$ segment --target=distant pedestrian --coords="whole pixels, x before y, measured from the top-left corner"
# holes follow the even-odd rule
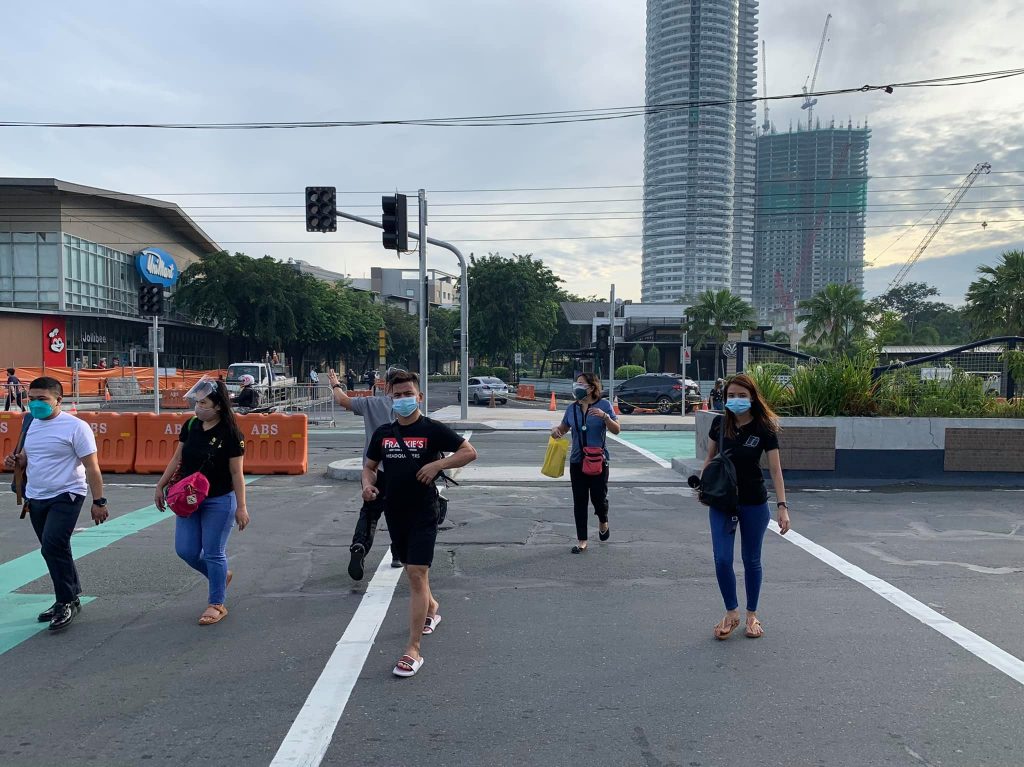
[[[580,373],[573,387],[575,402],[568,407],[560,424],[551,430],[552,436],[560,438],[570,431],[572,435],[572,448],[569,462],[577,540],[577,544],[572,547],[572,553],[584,553],[588,547],[587,503],[592,504],[599,521],[599,539],[606,542],[610,537],[608,493],[609,469],[609,455],[606,445],[606,432],[618,434],[621,428],[610,404],[603,398],[600,379],[592,373]]]
[[[233,522],[242,532],[251,521],[247,512],[243,469],[245,446],[244,438],[237,425],[225,383],[203,377],[184,397],[194,404],[195,418],[190,418],[181,432],[176,450],[156,487],[155,504],[160,511],[167,509],[166,491],[169,486],[197,472],[209,481],[208,495],[188,517],[178,516],[175,521],[175,549],[178,556],[208,579],[208,606],[197,621],[203,626],[219,622],[228,612],[225,606],[226,589],[234,575],[228,568],[226,546]]]
[[[319,376],[315,368],[310,368],[309,378],[310,382],[315,386],[319,384]]]
[[[710,409],[719,412],[723,411],[725,399],[725,382],[723,378],[718,378],[709,396],[710,402]]]
[[[15,402],[22,412],[26,411],[23,399],[24,394],[22,390],[22,384],[16,373],[15,368],[6,368],[7,376],[5,387],[6,391],[5,404],[5,412],[9,411],[13,402]]]
[[[714,628],[715,639],[726,640],[740,624],[736,577],[733,566],[735,530],[739,527],[746,589],[746,636],[752,638],[763,637],[764,630],[756,615],[763,576],[761,557],[762,543],[770,518],[766,489],[760,463],[762,455],[766,455],[777,501],[779,527],[783,535],[790,529],[790,519],[778,447],[778,418],[761,396],[753,379],[741,373],[729,379],[725,387],[725,414],[716,417],[710,428],[708,454],[703,468],[718,454],[718,443],[724,427],[723,448],[737,470],[738,507],[732,511],[708,507],[717,580],[728,613]]]
[[[98,361],[97,368],[100,369],[106,369],[107,365],[106,358],[100,358],[99,363]]]
[[[404,369],[393,367],[388,369],[385,379],[385,388],[382,394],[366,397],[352,397],[342,389],[336,373],[333,369],[328,369],[328,380],[331,385],[335,403],[363,418],[364,424],[365,442],[363,452],[364,457],[374,433],[380,427],[394,421],[393,402],[391,394],[391,381],[396,375],[406,373]],[[350,562],[347,571],[353,579],[359,581],[364,577],[364,560],[372,546],[377,526],[385,506],[385,472],[379,469],[376,476],[377,495],[373,500],[364,501],[361,507],[350,547]],[[397,550],[392,546],[392,566],[402,567],[402,560]]]
[[[94,524],[101,524],[108,519],[107,499],[103,496],[103,480],[98,461],[96,441],[91,427],[82,420],[62,411],[63,390],[60,381],[50,377],[40,377],[30,382],[28,394],[31,418],[22,451],[16,458],[13,454],[5,458],[5,468],[14,470],[16,463],[27,471],[25,496],[28,500],[30,518],[54,587],[56,603],[38,616],[38,622],[49,622],[49,631],[59,631],[67,628],[81,611],[80,595],[82,590],[71,547],[71,540],[88,490],[92,496],[91,516]]]
[[[355,377],[350,369],[346,371],[346,387],[349,392],[353,391],[355,387]]]
[[[405,651],[394,667],[393,674],[400,677],[414,676],[420,669],[424,661],[420,651],[421,636],[433,633],[440,621],[439,606],[429,587],[429,569],[432,563],[442,504],[434,481],[446,470],[466,466],[478,456],[472,445],[445,425],[423,416],[418,408],[421,398],[418,375],[405,371],[392,377],[391,386],[396,422],[379,427],[373,434],[367,451],[362,478],[364,500],[372,501],[380,495],[376,485],[377,469],[383,466],[385,475],[385,514],[392,543],[404,562],[410,588],[410,635]]]

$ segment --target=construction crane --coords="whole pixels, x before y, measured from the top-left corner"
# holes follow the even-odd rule
[[[832,15],[829,13],[826,18],[823,31],[817,52],[812,76],[810,76],[810,87],[808,90],[808,84],[806,79],[803,87],[804,101],[800,109],[807,110],[808,116],[807,122],[808,130],[813,128],[812,120],[813,112],[813,108],[819,100],[810,98],[810,94],[814,92],[824,46],[826,41],[828,29]]]
[[[899,270],[889,285],[887,291],[891,291],[902,283],[911,269],[919,259],[971,187],[972,187],[980,175],[987,175],[991,170],[991,165],[987,163],[979,163],[967,177],[962,182],[936,220],[929,229],[925,236],[904,265]]]
[[[766,57],[765,41],[762,39],[762,80],[764,104],[764,121],[762,125],[762,131],[766,134],[770,132],[769,108],[767,98],[767,80]]]

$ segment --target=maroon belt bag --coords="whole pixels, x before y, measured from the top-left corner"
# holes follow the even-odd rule
[[[582,470],[584,474],[591,476],[597,476],[603,473],[604,467],[604,449],[600,447],[582,447],[583,455]]]

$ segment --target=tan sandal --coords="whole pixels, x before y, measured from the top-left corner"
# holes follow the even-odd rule
[[[731,619],[727,617],[714,626],[714,635],[717,640],[727,640],[740,624],[740,619],[737,617]]]
[[[765,635],[764,629],[758,618],[754,618],[751,620],[748,619],[745,633],[746,638],[759,638]]]
[[[226,576],[226,581],[225,585],[226,587],[230,585],[232,581],[233,577],[233,571],[229,570],[228,569]]]
[[[212,605],[211,603],[200,617],[198,623],[202,626],[212,625],[223,619],[228,613],[227,609],[222,605]]]

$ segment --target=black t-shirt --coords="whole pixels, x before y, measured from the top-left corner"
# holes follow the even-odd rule
[[[740,426],[735,437],[725,437],[724,446],[736,469],[740,505],[756,505],[764,503],[767,499],[767,493],[760,461],[763,453],[779,449],[777,435],[759,425],[757,421],[753,421],[745,426]],[[720,432],[725,416],[716,416],[709,431],[709,440],[717,445]]]
[[[416,508],[433,501],[438,492],[433,484],[428,486],[416,480],[416,474],[424,465],[440,459],[444,453],[457,451],[465,439],[445,425],[422,416],[407,427],[396,422],[383,425],[374,432],[367,449],[366,458],[379,462],[384,474],[386,502],[388,506],[410,505]],[[410,458],[406,456],[394,435],[395,426],[399,430]]]
[[[240,432],[232,429],[224,420],[220,420],[215,426],[208,430],[203,430],[203,422],[196,418],[191,418],[182,430],[178,440],[184,445],[179,479],[199,471],[210,481],[209,497],[223,496],[233,490],[229,460],[244,455],[245,448],[244,438]]]

